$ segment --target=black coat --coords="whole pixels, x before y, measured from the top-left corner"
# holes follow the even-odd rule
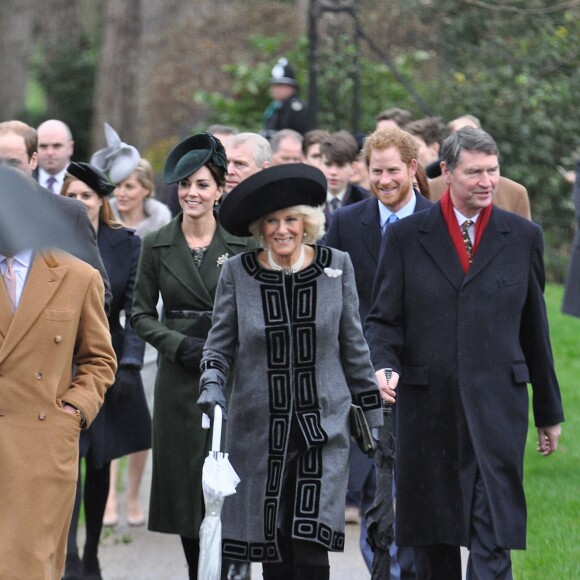
[[[371,194],[368,190],[359,186],[352,184],[348,184],[348,186],[342,201],[342,205],[336,210],[352,205],[369,198]],[[334,212],[329,211],[326,203],[323,210],[325,217],[325,229],[328,231],[334,215]],[[326,244],[326,237],[325,242]]]
[[[371,306],[372,291],[375,275],[377,270],[382,239],[378,201],[374,195],[362,201],[336,209],[331,224],[326,234],[324,241],[326,245],[345,251],[350,255],[354,267],[357,290],[359,298],[359,311],[361,320],[363,324]],[[416,192],[416,203],[415,212],[421,211],[433,205],[420,194]]]
[[[576,178],[573,191],[573,196],[577,226],[576,232],[573,245],[570,265],[566,281],[564,299],[562,309],[564,313],[580,317],[580,161],[576,165]]]
[[[533,410],[537,427],[556,425],[563,420],[561,400],[552,357],[543,291],[545,282],[541,228],[515,214],[494,208],[468,274],[464,274],[438,203],[431,208],[391,225],[386,233],[376,281],[373,304],[365,328],[375,369],[391,367],[401,374],[397,392],[397,543],[404,546],[432,544],[467,545],[474,479],[478,467],[487,490],[497,545],[515,550],[526,547],[526,509],[523,485],[523,460],[528,424],[528,381],[533,385]]]
[[[275,108],[267,119],[265,119],[263,133],[269,138],[277,131],[284,129],[292,129],[301,134],[308,132],[308,112],[306,104],[295,94],[287,100],[282,102],[279,108]]]
[[[145,342],[135,334],[128,321],[132,313],[133,292],[142,240],[130,229],[124,228],[114,229],[100,223],[98,234],[98,245],[110,281],[112,293],[111,311],[108,317],[113,345],[118,362],[118,372],[125,367],[141,368],[143,364]],[[81,434],[81,452],[93,467],[98,467],[115,458],[151,447],[151,419],[140,374],[136,373],[130,394],[119,401],[114,385],[107,393],[104,404],[96,419],[88,430]],[[120,313],[125,312],[125,326],[121,326]]]

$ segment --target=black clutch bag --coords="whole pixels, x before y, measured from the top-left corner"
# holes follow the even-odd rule
[[[212,312],[203,312],[199,317],[199,318],[186,328],[185,332],[186,336],[203,339],[207,339],[207,337],[212,326]]]
[[[372,436],[371,431],[362,408],[356,404],[351,404],[350,411],[350,426],[351,436],[356,442],[363,453],[370,455],[375,452],[375,443]]]

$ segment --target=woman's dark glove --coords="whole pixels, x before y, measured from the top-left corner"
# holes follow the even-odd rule
[[[226,421],[227,417],[226,400],[223,388],[217,382],[209,382],[200,387],[200,395],[197,401],[198,407],[213,420],[215,406],[218,405],[222,408],[223,414],[223,419]]]
[[[200,372],[200,364],[205,343],[205,339],[197,338],[186,336],[180,344],[177,353],[177,358],[187,370]]]
[[[115,383],[111,389],[111,393],[115,401],[119,403],[125,402],[129,400],[140,379],[139,372],[140,374],[139,368],[127,366],[128,367],[120,367],[118,371],[117,371]]]

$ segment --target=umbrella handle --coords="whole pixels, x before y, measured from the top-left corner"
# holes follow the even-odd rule
[[[220,452],[221,441],[222,423],[222,409],[220,405],[216,405],[214,409],[214,416],[212,438],[212,446],[211,450],[214,451]]]

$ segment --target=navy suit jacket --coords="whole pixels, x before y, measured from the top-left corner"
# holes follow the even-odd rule
[[[349,184],[345,193],[341,207],[342,208],[352,205],[369,198],[371,193],[366,189],[353,184]],[[328,232],[335,212],[332,213],[328,210],[325,202],[324,211],[326,220],[325,223],[325,228]]]
[[[359,299],[359,312],[363,325],[371,306],[371,299],[373,284],[379,260],[382,240],[378,202],[374,195],[363,201],[337,209],[324,239],[326,245],[345,251],[350,255],[354,267],[355,277]],[[433,204],[420,194],[415,192],[417,200],[415,213],[428,208]]]

